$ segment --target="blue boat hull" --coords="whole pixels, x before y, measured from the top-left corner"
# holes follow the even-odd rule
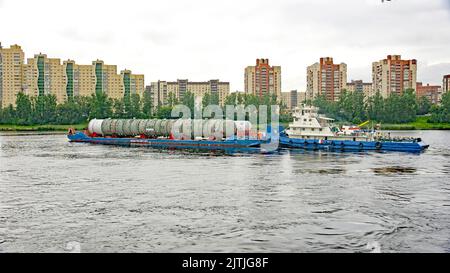
[[[296,149],[319,150],[346,151],[394,151],[418,153],[422,152],[430,146],[422,142],[403,142],[385,141],[381,142],[371,141],[333,140],[325,140],[303,139],[290,138],[286,136],[280,136],[280,143],[282,147]]]
[[[217,141],[199,140],[182,140],[160,139],[125,138],[90,137],[81,132],[77,132],[74,134],[68,135],[69,142],[87,143],[107,145],[125,146],[132,147],[146,147],[164,149],[182,149],[205,150],[217,150],[231,152],[250,152],[259,153],[263,152],[260,147],[262,141],[256,140],[238,140],[240,139],[232,140]]]

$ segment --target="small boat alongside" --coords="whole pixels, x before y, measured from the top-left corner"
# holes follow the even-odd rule
[[[388,133],[373,130],[369,131],[363,130],[357,126],[343,126],[340,129],[332,125],[333,119],[324,116],[319,114],[319,109],[312,106],[303,106],[294,110],[293,117],[294,119],[287,129],[280,133],[280,142],[281,146],[286,148],[316,150],[351,151],[390,151],[413,152],[421,152],[429,147],[420,138],[404,137],[393,137]]]

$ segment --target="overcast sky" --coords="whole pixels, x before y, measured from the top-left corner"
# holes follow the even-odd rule
[[[22,45],[27,57],[40,52],[54,58],[73,59],[82,64],[89,64],[97,58],[102,59],[108,64],[117,64],[119,69],[129,68],[136,73],[145,74],[146,84],[159,79],[169,81],[184,77],[194,81],[217,79],[231,82],[231,91],[244,89],[244,68],[255,63],[255,58],[269,58],[272,65],[282,65],[282,91],[288,91],[293,89],[306,90],[306,66],[318,61],[322,56],[333,56],[336,63],[345,62],[348,66],[348,80],[355,79],[371,80],[371,63],[390,54],[400,54],[405,58],[415,58],[419,61],[418,80],[442,85],[443,74],[450,74],[450,0],[394,0],[383,4],[378,0],[191,0],[138,1],[134,0],[78,0],[74,1],[48,0],[31,1],[17,0],[0,0],[0,40],[5,47],[16,43]]]

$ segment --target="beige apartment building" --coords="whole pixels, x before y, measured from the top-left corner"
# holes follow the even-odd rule
[[[8,48],[3,48],[0,43],[0,106],[5,108],[11,104],[14,105],[15,103],[17,94],[22,91],[23,73],[24,53],[19,45],[13,45]]]
[[[95,70],[93,65],[81,65],[72,60],[67,60],[63,62],[64,71],[66,72],[66,77],[67,85],[66,89],[67,97],[82,96],[90,96],[95,89],[96,83]]]
[[[281,98],[281,66],[269,66],[269,59],[256,59],[256,66],[248,66],[245,70],[245,94],[251,94],[256,95],[261,97],[267,95],[276,95],[279,101]]]
[[[214,93],[218,94],[219,100],[220,105],[224,105],[226,97],[230,94],[230,86],[229,82],[222,82],[218,80],[212,80],[205,82],[191,82],[186,79],[179,79],[174,82],[160,81],[156,82],[152,82],[150,88],[147,89],[150,90],[153,100],[153,104],[155,108],[159,105],[167,105],[169,96],[169,94],[173,94],[178,100],[181,100],[187,92],[193,93],[196,98],[201,98],[207,93],[213,94]]]
[[[57,58],[48,58],[46,54],[37,54],[32,58],[28,58],[26,65],[24,62],[24,53],[19,45],[14,45],[9,48],[0,48],[0,94],[1,104],[4,108],[10,105],[15,105],[17,95],[20,91],[31,96],[39,96],[51,94],[55,95],[58,103],[63,103],[69,98],[76,96],[89,96],[97,92],[106,93],[110,98],[119,99],[131,94],[143,95],[145,86],[144,79],[144,75],[138,75],[134,74],[129,70],[123,70],[118,74],[116,65],[106,65],[102,60],[97,60],[88,65],[80,65],[72,60],[68,60],[61,63],[61,60]]]
[[[144,75],[142,75],[132,74],[132,70],[122,70],[120,76],[121,74],[121,80],[123,84],[123,95],[126,96],[130,95],[137,94],[142,97],[144,94],[145,88]]]
[[[306,95],[308,100],[313,100],[319,96],[325,96],[327,100],[334,101],[338,100],[342,91],[342,90],[346,89],[347,79],[347,65],[344,63],[338,64],[334,64],[333,58],[329,57],[320,58],[320,62],[314,64],[307,67],[307,88]]]
[[[282,92],[281,95],[281,101],[284,106],[289,110],[292,110],[304,103],[306,99],[306,92],[299,92],[296,90],[291,90],[293,91],[286,92]]]
[[[352,92],[358,92],[363,93],[366,98],[370,97],[374,94],[373,93],[372,83],[368,83],[364,82],[361,80],[353,80],[349,83],[347,83],[347,91]]]
[[[61,64],[60,59],[53,58],[49,58],[44,54],[37,54],[33,58],[29,58],[23,68],[23,92],[28,95],[33,96],[40,96],[52,94],[56,96],[58,103],[62,103],[67,99],[66,88],[66,77],[64,72],[64,68]]]
[[[377,62],[373,62],[372,67],[373,89],[373,93],[380,92],[382,96],[386,98],[391,94],[402,94],[407,89],[416,89],[417,75],[417,62],[415,59],[409,60],[402,60],[400,55],[388,55],[386,59],[381,60]]]

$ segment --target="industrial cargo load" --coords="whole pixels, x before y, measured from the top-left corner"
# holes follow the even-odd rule
[[[238,121],[215,119],[204,120],[184,119],[173,120],[163,119],[94,119],[89,122],[88,129],[89,134],[95,136],[125,137],[144,136],[149,138],[164,137],[173,137],[176,139],[191,139],[202,138],[213,139],[228,138],[237,135],[244,136],[249,136],[252,126],[251,122],[245,121]]]

